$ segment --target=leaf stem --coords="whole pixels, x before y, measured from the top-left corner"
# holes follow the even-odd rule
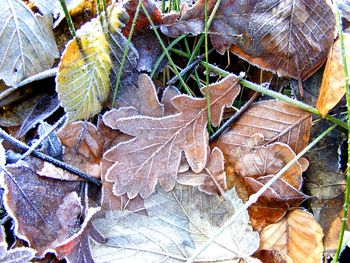
[[[115,107],[116,99],[120,82],[123,69],[128,52],[134,30],[139,13],[142,4],[142,0],[139,0],[138,4],[134,17],[132,24],[127,41],[124,48],[124,51],[121,63],[119,69],[117,77],[117,79],[113,95],[112,102],[112,107]]]
[[[60,3],[64,12],[65,16],[70,32],[73,37],[76,37],[76,33],[75,28],[73,22],[66,5],[65,0],[60,0]]]
[[[314,146],[338,125],[334,124],[325,131],[314,140],[289,162],[275,175],[258,191],[250,196],[247,202],[238,209],[233,216],[226,221],[205,243],[204,245],[200,247],[196,250],[194,252],[191,256],[186,262],[192,262],[206,249],[207,249],[210,244],[214,242],[216,238],[220,235],[237,220],[238,220],[242,213],[244,213],[247,209],[249,207],[256,202],[261,195],[276,181],[291,167],[297,162],[299,158],[300,158]]]
[[[149,21],[154,32],[168,59],[170,65],[172,66],[175,73],[179,78],[179,79],[188,95],[192,96],[192,94],[190,90],[181,76],[178,71],[175,64],[172,59],[169,53],[160,36],[149,14],[144,6],[141,1],[141,6],[146,16]]]
[[[99,180],[85,173],[84,173],[69,165],[43,153],[38,151],[34,151],[30,154],[38,158],[53,164],[56,166],[61,168],[78,176],[98,186],[101,186],[102,184]],[[18,148],[22,150],[29,151],[30,147],[6,133],[4,130],[0,128],[0,137],[4,139]]]
[[[344,41],[344,37],[342,29],[342,23],[340,14],[339,10],[338,1],[334,1],[335,6],[335,10],[339,35],[340,42],[341,46],[342,59],[344,79],[345,79],[346,98],[347,110],[347,118],[348,116],[347,123],[348,127],[350,127],[350,91],[348,71]],[[345,232],[348,215],[349,202],[350,192],[350,135],[348,131],[348,153],[347,170],[346,185],[344,205],[343,206],[344,210],[342,218],[342,222],[341,229],[338,242],[338,246],[334,258],[333,262],[338,262],[342,248],[344,236],[344,232]]]

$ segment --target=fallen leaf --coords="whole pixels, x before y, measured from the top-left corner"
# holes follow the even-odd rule
[[[343,68],[341,47],[340,46],[340,39],[338,39],[333,45],[328,55],[328,59],[325,68],[324,72],[321,86],[317,102],[317,109],[319,110],[323,117],[333,108],[334,108],[346,92],[345,87],[345,81]],[[350,34],[344,32],[344,46],[350,46]],[[345,49],[347,61],[350,61],[350,49]],[[347,72],[350,76],[350,67]]]
[[[95,219],[93,223],[100,233],[108,238],[108,242],[102,245],[94,244],[92,248],[92,252],[95,262],[109,262],[113,261],[130,262],[144,262],[145,258],[149,261],[158,261],[177,262],[186,261],[197,248],[204,244],[213,233],[231,216],[243,205],[242,201],[238,198],[234,191],[229,192],[230,200],[224,201],[216,195],[207,195],[192,187],[178,185],[172,192],[164,192],[159,186],[156,192],[144,201],[148,216],[138,214],[125,211],[115,211],[107,213],[105,218]],[[233,225],[221,234],[197,259],[201,262],[227,260],[231,262],[239,262],[242,258],[249,260],[251,254],[259,247],[259,235],[250,228],[247,212],[244,212]]]
[[[121,23],[118,18],[122,16],[124,11],[118,7],[113,7],[108,20],[109,24],[101,24],[101,19],[98,17],[85,24],[76,32],[77,37],[70,41],[67,45],[61,59],[56,80],[56,88],[62,105],[65,109],[69,121],[81,119],[87,119],[100,112],[103,106],[107,103],[114,80],[118,73],[123,53],[123,49],[127,40],[121,33],[119,29]],[[123,73],[128,79],[130,74],[136,66],[138,56],[136,49],[131,46],[128,53],[128,58],[123,68]],[[103,16],[102,20],[105,20]]]
[[[135,15],[139,1],[140,0],[129,0],[124,3],[123,7],[126,11],[129,16],[129,19],[125,26],[122,30],[123,34],[127,37],[129,36],[130,31]],[[157,6],[154,1],[150,0],[142,0],[142,3],[150,16],[154,25],[158,25],[162,24],[162,14],[158,7]],[[135,25],[134,34],[136,35],[141,32],[142,32],[146,29],[149,29],[150,25],[149,21],[147,17],[141,8],[139,12],[138,19],[137,17]]]
[[[276,142],[275,141],[287,144],[296,154],[306,147],[309,141],[312,117],[310,113],[286,103],[272,100],[268,100],[252,104],[246,112],[232,125],[228,131],[223,133],[220,137],[217,145],[225,154],[229,154],[240,146],[244,146],[246,140],[255,134],[259,134],[263,135],[265,144]]]
[[[6,210],[15,221],[15,235],[24,240],[28,241],[30,247],[36,249],[38,257],[44,257],[45,253],[50,251],[54,251],[57,245],[71,236],[80,229],[80,223],[81,208],[80,199],[77,194],[80,189],[80,182],[66,182],[59,180],[55,180],[38,176],[33,168],[26,167],[26,164],[21,162],[16,165],[8,165],[1,178],[1,186],[5,188],[4,203]]]
[[[260,250],[253,255],[256,257],[264,263],[287,263],[287,262],[281,252],[274,250]]]
[[[114,194],[121,195],[127,193],[130,200],[139,194],[145,199],[153,193],[158,180],[165,191],[169,191],[174,187],[182,152],[184,150],[188,163],[193,171],[199,173],[204,169],[207,159],[208,133],[206,128],[207,122],[207,104],[206,99],[193,98],[185,95],[180,95],[172,98],[172,105],[178,110],[177,114],[157,118],[138,114],[136,109],[129,107],[107,112],[103,118],[106,125],[127,134],[136,137],[125,143],[121,143],[111,149],[104,154],[104,159],[114,163],[106,175],[106,180],[114,183]],[[219,82],[210,85],[211,119],[213,126],[219,126],[224,107],[230,107],[240,90],[236,76],[229,76]]]
[[[53,131],[52,130],[52,126],[45,122],[43,122],[39,125],[38,129],[39,139],[41,140],[42,138],[47,132],[52,131],[49,135],[41,141],[42,150],[48,155],[59,160],[63,160],[63,148],[61,143],[55,131]]]
[[[57,246],[56,251],[59,259],[65,259],[71,263],[78,263],[82,262],[87,263],[94,263],[94,261],[91,254],[90,241],[92,239],[100,243],[104,243],[108,240],[99,234],[99,233],[92,224],[91,220],[94,214],[99,211],[99,208],[90,208],[88,211],[80,230],[75,234],[61,244]]]
[[[289,215],[277,223],[267,226],[260,234],[261,241],[260,246],[260,250],[275,250],[280,252],[288,262],[321,262],[323,254],[323,242],[322,244],[323,233],[322,229],[315,220],[312,214],[300,209],[296,209],[288,214]]]
[[[6,163],[6,151],[2,144],[2,139],[0,139],[0,169],[4,168]]]
[[[56,45],[51,27],[52,22],[48,17],[44,17],[33,13],[21,0],[1,0],[0,4],[3,8],[0,17],[0,79],[3,79],[8,86],[14,85],[23,79],[50,68],[54,64],[54,59],[58,57],[59,53]]]
[[[237,1],[228,0],[222,1],[208,30],[211,35],[211,41],[215,49],[222,54],[233,44],[231,51],[259,67],[277,72],[279,76],[292,77],[298,80],[305,80],[317,70],[325,61],[329,50],[333,42],[336,32],[336,26],[335,17],[330,2],[325,0],[309,1],[302,0],[294,1],[283,1],[279,0],[269,1]],[[180,16],[172,14],[164,18],[164,23],[161,27],[162,32],[169,36],[174,37],[184,33],[191,33],[195,35],[204,32],[204,6],[205,0],[198,0],[192,8],[183,8]],[[212,11],[217,1],[208,1],[208,16]]]
[[[34,258],[35,254],[35,250],[30,248],[22,247],[7,250],[8,244],[6,243],[5,236],[5,232],[3,226],[1,226],[0,229],[0,262],[8,262],[25,263],[30,262],[30,260]]]
[[[199,190],[207,194],[218,194],[223,193],[227,189],[225,168],[224,165],[224,158],[223,154],[219,148],[215,147],[210,154],[208,158],[207,164],[205,168],[202,172],[198,173],[194,173],[193,171],[188,171],[178,174],[177,182],[180,184],[190,186],[198,186]]]
[[[59,101],[57,97],[58,96],[52,96],[44,95],[44,96],[37,100],[37,102],[32,110],[28,116],[24,119],[18,132],[17,133],[17,137],[19,138],[23,136],[32,128],[39,123],[39,122],[44,120],[54,113],[59,107]]]

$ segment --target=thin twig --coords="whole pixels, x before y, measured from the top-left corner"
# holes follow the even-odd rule
[[[241,116],[247,109],[260,95],[260,93],[259,92],[255,92],[251,98],[232,116],[210,137],[209,140],[210,143],[214,141],[225,131],[229,128],[231,124]]]
[[[31,154],[42,142],[45,139],[55,130],[62,124],[63,124],[66,119],[66,115],[64,115],[47,131],[23,154],[20,159],[23,159]]]
[[[34,151],[30,154],[38,158],[53,164],[58,167],[59,167],[80,177],[90,182],[99,186],[103,184],[97,179],[87,174],[82,172],[71,166],[63,162],[49,156],[41,152],[37,151]],[[0,127],[0,137],[4,139],[18,148],[22,150],[28,151],[30,147],[8,134],[2,129]]]

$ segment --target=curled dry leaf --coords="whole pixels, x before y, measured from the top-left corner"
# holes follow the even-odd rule
[[[199,190],[207,194],[218,194],[222,193],[227,189],[225,168],[224,165],[224,158],[223,154],[219,148],[215,147],[212,151],[208,158],[207,164],[205,168],[202,172],[198,173],[194,173],[193,171],[187,171],[178,174],[177,181],[179,184],[191,186],[198,186]]]
[[[280,252],[288,262],[321,262],[323,254],[323,242],[322,244],[323,233],[322,229],[318,224],[312,214],[300,209],[296,209],[288,214],[289,215],[277,223],[267,226],[260,234],[261,241],[260,246],[260,250],[276,250]]]
[[[281,143],[275,143],[265,146],[253,146],[264,141],[263,136],[254,136],[245,142],[250,147],[241,147],[234,150],[229,157],[230,166],[233,171],[233,177],[239,176],[243,182],[244,186],[240,184],[239,180],[233,178],[240,190],[243,197],[255,193],[289,162],[296,156],[289,146]],[[275,222],[285,215],[287,210],[293,207],[298,207],[300,203],[306,200],[307,196],[303,194],[300,190],[302,182],[302,173],[303,169],[301,163],[297,162],[288,169],[270,188],[261,195],[257,202],[252,205],[248,210],[251,218],[252,224],[256,230],[260,230],[267,225]]]
[[[204,169],[207,161],[208,133],[206,128],[207,122],[207,104],[206,99],[193,98],[185,95],[178,95],[171,100],[172,105],[178,110],[177,114],[157,118],[138,114],[136,109],[130,107],[117,110],[111,110],[104,115],[104,122],[110,127],[135,137],[126,143],[121,143],[111,149],[104,154],[104,159],[114,163],[106,173],[106,180],[114,183],[114,194],[121,195],[127,193],[129,198],[134,198],[138,193],[145,199],[153,193],[158,180],[165,191],[170,191],[174,187],[182,152],[184,151],[188,162],[193,171],[199,173]],[[229,76],[219,82],[209,86],[210,98],[211,121],[214,126],[219,126],[224,107],[230,107],[240,90],[238,79],[234,76]]]
[[[65,182],[48,178],[44,178],[37,175],[33,167],[29,168],[23,162],[17,165],[8,165],[1,178],[1,184],[5,191],[4,203],[6,210],[15,221],[15,234],[22,239],[28,241],[30,247],[36,249],[38,257],[43,257],[47,251],[54,251],[58,244],[59,244],[80,230],[80,218],[82,210],[80,199],[77,194],[80,189],[80,182]]]
[[[306,147],[309,141],[312,117],[310,113],[304,110],[292,106],[284,102],[270,100],[252,104],[250,108],[231,126],[229,130],[221,135],[217,145],[225,154],[229,154],[238,147],[245,145],[245,141],[253,135],[256,134],[261,134],[264,138],[264,143],[272,143],[276,141],[287,144],[296,154]]]
[[[335,37],[336,29],[335,17],[330,2],[326,0],[309,1],[305,0],[289,1],[276,0],[272,1],[264,0],[243,1],[223,0],[220,5],[208,30],[213,46],[221,53],[232,46],[231,51],[252,63],[265,69],[275,71],[281,76],[292,77],[300,80],[304,80],[315,72],[324,62]],[[174,37],[184,33],[191,33],[195,35],[204,32],[204,6],[205,0],[198,0],[192,8],[183,8],[180,16],[172,14],[164,18],[164,23],[161,28],[166,35]],[[212,12],[216,1],[208,0],[208,15]]]
[[[112,10],[108,20],[110,24],[105,24],[101,25],[101,19],[98,17],[85,24],[76,32],[77,36],[68,43],[61,59],[56,80],[57,87],[56,88],[62,105],[67,113],[67,116],[70,121],[81,119],[87,119],[99,112],[107,101],[110,94],[111,85],[110,76],[112,81],[118,73],[120,66],[120,62],[123,55],[123,48],[127,40],[121,33],[119,28],[122,23],[119,19],[123,19],[124,14],[124,10],[116,6]],[[128,58],[123,68],[123,75],[127,76],[135,69],[138,57],[137,52],[132,45],[128,53]],[[102,21],[105,21],[105,17],[102,17]]]
[[[0,0],[0,6],[3,7],[0,16],[0,79],[3,79],[8,86],[14,85],[23,79],[50,68],[59,54],[54,38],[53,33],[51,29],[52,19],[38,15],[33,13],[22,0]]]
[[[213,233],[231,216],[240,208],[243,204],[234,191],[227,194],[232,198],[226,201],[215,195],[207,195],[194,187],[183,186],[178,184],[172,192],[164,192],[159,186],[154,194],[145,200],[145,206],[148,216],[122,211],[107,212],[105,217],[94,220],[93,224],[104,236],[108,237],[108,242],[102,245],[94,244],[92,251],[95,262],[109,262],[113,261],[128,262],[144,262],[146,257],[148,261],[157,262],[163,261],[172,262],[179,262],[186,261],[197,248],[204,244]],[[251,259],[250,255],[259,247],[259,237],[257,233],[252,231],[246,210],[244,211],[234,224],[221,234],[196,260],[203,262],[220,261],[240,262],[243,258],[247,260]]]
[[[346,92],[345,87],[345,80],[342,59],[342,54],[340,44],[340,39],[338,39],[333,45],[328,55],[328,58],[323,75],[321,86],[317,102],[317,108],[323,116],[327,115],[327,114],[340,100]],[[350,46],[350,33],[344,33],[344,43],[346,47]],[[345,49],[347,61],[350,61],[350,52],[349,48]],[[348,69],[348,75],[350,75],[350,66]]]

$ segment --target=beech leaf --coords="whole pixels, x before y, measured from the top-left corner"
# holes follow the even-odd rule
[[[338,39],[333,45],[329,53],[328,58],[323,75],[321,86],[317,102],[317,109],[319,110],[323,117],[339,102],[346,92],[345,87],[345,80],[342,59],[342,54],[340,44],[340,39]],[[344,33],[344,44],[346,47],[350,46],[350,33]],[[349,47],[345,49],[346,54],[345,54],[347,61],[350,61],[350,52]],[[350,75],[350,68],[348,68],[348,75]]]
[[[100,112],[102,108],[106,103],[113,85],[113,79],[118,73],[122,56],[123,56],[123,49],[127,40],[121,33],[119,28],[122,22],[118,19],[126,14],[121,8],[114,7],[108,20],[110,23],[101,25],[101,18],[96,18],[85,24],[76,32],[77,37],[70,41],[67,45],[61,59],[56,80],[57,85],[56,89],[59,95],[59,99],[67,114],[69,121],[81,119],[87,119]],[[128,54],[128,58],[123,68],[123,74],[128,77],[131,71],[136,67],[138,55],[132,44]],[[102,20],[106,20],[103,16]]]
[[[208,30],[213,46],[222,54],[233,44],[231,51],[252,63],[265,69],[275,71],[281,76],[292,77],[300,80],[304,80],[314,73],[325,61],[328,51],[332,44],[336,33],[335,17],[330,3],[326,0],[309,1],[305,0],[289,1],[275,0],[271,1],[265,0],[241,1],[223,0],[220,5]],[[184,33],[191,33],[195,35],[204,32],[204,6],[205,0],[198,0],[193,7],[188,9],[184,8],[180,17],[172,14],[164,18],[164,24],[161,28],[166,35],[174,37]],[[216,1],[210,0],[208,4],[208,15],[212,12]]]
[[[19,0],[0,0],[0,5],[2,9],[0,16],[0,79],[3,79],[8,86],[14,85],[23,79],[50,68],[54,64],[54,59],[58,57],[59,53],[56,45],[51,27],[52,21],[48,17],[44,17],[34,13],[27,7],[23,1]]]
[[[228,218],[234,214],[243,203],[233,190],[226,194],[231,200],[225,201],[216,195],[207,195],[193,187],[178,185],[172,192],[164,192],[159,186],[156,192],[145,201],[145,206],[148,216],[126,211],[119,211],[107,212],[105,218],[95,219],[93,223],[100,233],[109,239],[104,245],[94,244],[92,248],[93,256],[96,262],[142,262],[146,259],[151,262],[179,262],[186,261],[196,249],[205,243],[208,239]],[[196,260],[203,262],[221,261],[239,262],[243,258],[247,260],[251,259],[250,255],[259,247],[259,238],[258,233],[252,231],[246,210],[237,221],[217,238]]]
[[[229,154],[238,147],[245,145],[246,140],[255,134],[261,134],[264,138],[264,143],[281,142],[287,144],[295,153],[299,153],[302,149],[306,147],[309,141],[312,117],[310,113],[304,110],[297,108],[286,103],[272,100],[253,103],[246,112],[231,126],[229,130],[221,135],[218,141],[218,146],[225,154]]]
[[[288,214],[289,215],[277,223],[267,226],[260,234],[261,239],[260,250],[278,250],[286,258],[283,258],[289,262],[321,262],[323,257],[323,245],[322,241],[323,237],[323,231],[314,218],[312,214],[300,209],[296,209]]]
[[[82,207],[77,193],[80,189],[80,182],[64,182],[60,180],[55,180],[38,176],[33,167],[29,168],[23,162],[16,165],[8,165],[6,170],[2,171],[1,182],[1,186],[5,188],[4,201],[4,205],[7,211],[15,221],[15,235],[29,242],[30,247],[36,249],[38,257],[43,257],[47,251],[54,251],[57,245],[65,240],[79,230],[80,226],[80,218]]]
[[[177,114],[157,118],[138,114],[135,108],[130,107],[117,110],[111,110],[104,115],[104,121],[106,125],[134,137],[130,141],[118,144],[104,154],[104,159],[114,163],[107,172],[106,180],[114,183],[114,194],[119,195],[127,193],[130,200],[139,194],[145,199],[153,193],[158,180],[165,191],[170,191],[174,187],[182,152],[184,152],[191,169],[197,173],[203,170],[207,162],[208,134],[206,127],[207,123],[207,104],[206,99],[193,98],[186,95],[178,95],[171,100],[172,105],[178,110]],[[211,121],[214,126],[219,126],[224,107],[230,107],[240,90],[238,79],[234,76],[229,76],[219,82],[209,86],[211,109]]]

